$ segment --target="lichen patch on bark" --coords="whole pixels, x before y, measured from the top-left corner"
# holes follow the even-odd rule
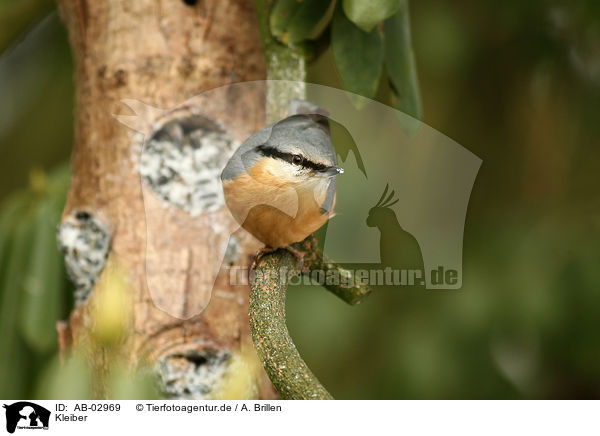
[[[231,151],[238,145],[224,128],[213,121],[199,115],[186,117],[172,120],[153,133],[143,146],[139,164],[139,170],[142,178],[158,196],[167,202],[183,209],[193,216],[209,211],[213,211],[224,205],[223,195],[220,183],[220,174]]]
[[[110,246],[110,238],[108,229],[98,218],[85,211],[77,211],[68,216],[57,229],[57,241],[60,249],[64,256],[66,269],[69,277],[75,286],[75,304],[78,305],[87,300],[106,263]]]
[[[190,351],[186,353],[168,355],[156,362],[156,371],[159,375],[160,388],[166,396],[176,399],[210,399],[213,392],[225,376],[230,361],[230,353],[225,351],[199,350],[201,351]]]

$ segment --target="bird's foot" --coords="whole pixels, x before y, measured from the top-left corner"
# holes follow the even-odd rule
[[[298,263],[299,263],[299,270],[302,271],[304,267],[304,258],[307,253],[291,246],[292,245],[288,245],[282,248],[284,248],[285,249],[293,255]]]
[[[251,270],[255,270],[260,259],[266,255],[271,253],[277,250],[277,248],[272,248],[266,246],[258,250],[250,267]]]
[[[289,253],[293,255],[296,260],[299,264],[299,269],[302,271],[304,267],[304,258],[307,253],[290,246],[292,245],[288,245],[280,248],[288,251]],[[266,255],[272,253],[279,248],[266,247],[259,249],[250,267],[251,270],[255,270],[259,261]]]

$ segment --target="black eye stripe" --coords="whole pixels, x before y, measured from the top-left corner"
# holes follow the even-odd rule
[[[262,145],[257,148],[264,156],[269,157],[278,158],[290,163],[293,163],[294,154],[282,152],[273,147]]]
[[[306,168],[312,169],[316,171],[322,171],[328,168],[327,167],[327,166],[323,164],[313,162],[306,159],[304,159],[302,163],[302,166]]]
[[[323,164],[313,162],[299,155],[295,154],[282,152],[273,147],[262,145],[257,148],[261,154],[265,156],[270,157],[281,159],[289,163],[300,166],[304,168],[311,169],[317,171],[322,171],[328,168]],[[301,161],[297,161],[297,157],[301,157]]]

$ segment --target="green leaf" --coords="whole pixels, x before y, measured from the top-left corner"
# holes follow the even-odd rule
[[[392,87],[394,106],[411,116],[418,119],[422,118],[422,109],[415,58],[412,47],[407,1],[403,0],[401,8],[395,15],[384,22],[385,54],[385,64]]]
[[[0,332],[0,355],[4,356],[0,373],[0,392],[9,398],[26,398],[33,382],[31,375],[35,370],[37,362],[31,348],[23,340],[23,334],[30,337],[31,333],[23,330],[23,312],[29,312],[23,308],[28,305],[25,293],[28,268],[37,251],[33,244],[41,245],[36,235],[39,231],[39,210],[34,206],[41,196],[43,202],[49,203],[56,217],[54,223],[43,223],[46,229],[45,235],[50,237],[55,245],[55,225],[59,218],[65,199],[69,177],[69,167],[65,165],[52,172],[49,179],[49,184],[43,193],[34,194],[29,190],[20,191],[3,203],[0,209]],[[61,295],[57,299],[65,298],[66,283],[64,268],[61,260],[57,270],[62,277]],[[41,332],[41,336],[54,335],[55,327],[53,323],[50,328]],[[53,300],[46,308],[40,307],[35,311],[40,313],[47,310],[52,311]],[[61,258],[57,249],[55,259]],[[42,245],[49,245],[48,238]],[[46,319],[43,312],[39,319]]]
[[[34,397],[37,399],[51,399],[56,400],[79,399],[79,400],[92,399],[92,372],[90,368],[90,363],[79,353],[75,352],[70,354],[64,363],[61,363],[58,355],[52,360],[39,379]]]
[[[159,399],[160,395],[157,389],[155,377],[148,368],[130,368],[120,364],[115,364],[111,370],[107,380],[110,399],[120,400],[145,399]]]
[[[0,54],[16,41],[21,35],[25,33],[30,26],[41,19],[53,10],[56,6],[54,2],[50,0],[21,0],[17,1],[13,1],[0,4],[0,27],[2,31],[0,34]]]
[[[272,10],[270,17],[270,25],[272,34],[278,39],[286,44],[296,44],[308,39],[316,39],[325,29],[329,23],[333,14],[335,8],[336,0],[278,0]]]
[[[35,218],[35,228],[33,234],[33,244],[26,273],[23,278],[24,293],[21,308],[21,333],[28,344],[38,352],[43,353],[56,348],[57,344],[56,322],[62,315],[64,308],[64,293],[63,266],[62,257],[58,249],[56,241],[56,227],[60,218],[60,208],[52,196],[46,196],[38,208]]]
[[[331,41],[334,60],[336,69],[346,90],[372,99],[376,94],[382,69],[384,50],[384,43],[380,28],[368,33],[361,30],[346,18],[339,7],[333,19]],[[353,98],[354,103],[359,107],[364,106],[368,100]]]
[[[364,31],[369,32],[379,23],[389,17],[395,14],[400,5],[401,0],[343,0],[343,8],[346,15],[349,19]]]
[[[17,397],[27,393],[22,389],[26,389],[25,382],[28,370],[24,364],[27,360],[25,345],[18,334],[20,307],[22,292],[22,281],[31,248],[33,221],[26,206],[20,213],[13,229],[14,233],[11,239],[9,256],[7,260],[6,270],[1,278],[0,287],[0,337],[0,354],[3,358],[2,371],[0,371],[0,391],[7,397]]]
[[[4,277],[4,268],[10,253],[10,243],[14,228],[20,216],[23,212],[28,200],[28,196],[18,193],[20,194],[14,195],[2,204],[2,208],[0,210],[0,277]]]

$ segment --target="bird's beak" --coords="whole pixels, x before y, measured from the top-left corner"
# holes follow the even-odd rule
[[[344,173],[344,169],[336,166],[331,166],[322,171],[322,175],[323,174],[330,177],[340,174]]]

